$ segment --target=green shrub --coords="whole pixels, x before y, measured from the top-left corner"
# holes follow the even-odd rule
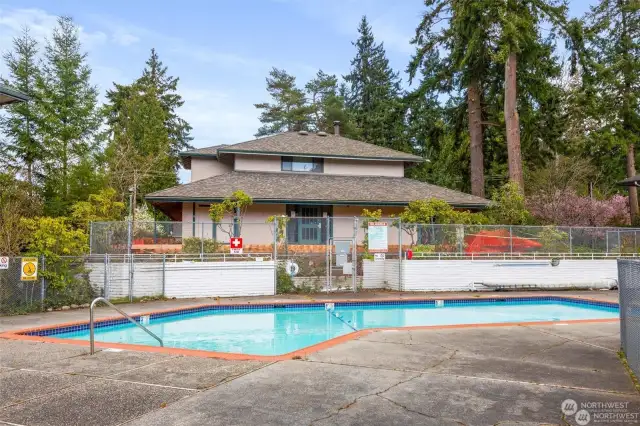
[[[191,237],[189,238],[184,238],[182,252],[188,254],[210,253],[214,253],[218,251],[219,247],[219,243],[215,240],[211,239],[203,239],[195,237]]]
[[[296,288],[293,281],[292,277],[288,274],[284,266],[278,266],[277,269],[277,275],[276,273],[277,282],[276,286],[277,294],[296,293]]]

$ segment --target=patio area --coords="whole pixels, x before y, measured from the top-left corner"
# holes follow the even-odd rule
[[[489,327],[376,332],[298,359],[270,363],[186,357],[154,353],[104,349],[91,357],[83,346],[0,339],[0,423],[23,425],[92,425],[311,424],[318,425],[421,424],[576,424],[574,416],[564,416],[560,404],[567,399],[583,402],[625,402],[628,413],[640,413],[640,396],[617,354],[620,345],[618,322],[585,324]],[[0,318],[0,331],[86,319],[89,311],[79,310]],[[121,306],[131,313],[209,302],[213,300],[180,300]],[[563,292],[558,294],[616,301],[617,292]],[[356,295],[361,298],[399,298],[399,294],[384,292]],[[279,298],[234,298],[230,303],[283,300]],[[97,317],[113,315],[112,311],[100,308]],[[331,299],[355,297],[351,294],[333,295]],[[308,295],[285,298],[310,300]],[[413,293],[400,297],[417,297]],[[325,300],[324,295],[312,297]]]

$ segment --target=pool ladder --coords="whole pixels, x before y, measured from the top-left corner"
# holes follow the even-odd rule
[[[114,309],[123,316],[130,322],[143,330],[159,342],[160,346],[164,346],[162,339],[152,332],[147,328],[135,320],[129,315],[120,309],[103,297],[98,297],[91,302],[90,309],[90,318],[89,322],[90,336],[90,353],[92,356],[95,352],[94,325],[94,310],[95,306],[98,302],[102,302]]]

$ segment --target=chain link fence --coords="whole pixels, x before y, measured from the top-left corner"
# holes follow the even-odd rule
[[[24,313],[42,309],[44,300],[44,281],[40,279],[33,281],[25,281],[21,279],[22,257],[8,257],[3,265],[7,265],[5,269],[0,269],[0,313]]]
[[[618,259],[618,266],[619,294],[620,310],[621,346],[627,358],[629,365],[636,375],[640,375],[640,260],[622,259]]]

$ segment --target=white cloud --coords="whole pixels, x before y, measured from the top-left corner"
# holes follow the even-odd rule
[[[122,46],[129,46],[139,42],[140,38],[132,34],[125,31],[116,31],[112,36],[113,41]]]
[[[193,128],[192,135],[194,139],[193,144],[197,147],[210,146],[225,143],[234,143],[246,140],[252,139],[260,124],[257,118],[257,112],[252,103],[238,98],[229,93],[215,88],[199,87],[190,87],[185,85],[179,90],[185,102],[179,113]]]

